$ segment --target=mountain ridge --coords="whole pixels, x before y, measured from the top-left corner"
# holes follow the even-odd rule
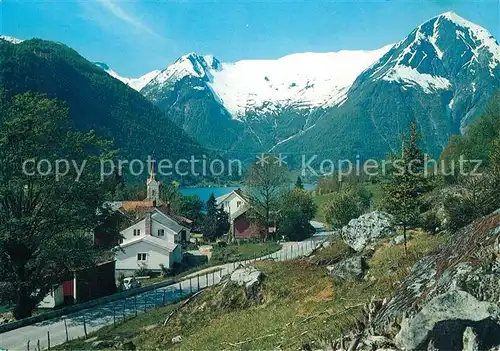
[[[213,144],[213,139],[209,135],[217,131],[226,135],[238,128],[242,129],[237,142],[222,140],[214,145],[229,152],[266,151],[300,153],[305,151],[323,153],[325,149],[334,150],[335,157],[363,155],[367,158],[372,156],[381,157],[387,152],[397,150],[399,135],[403,132],[410,120],[415,118],[426,136],[424,143],[431,154],[438,155],[445,145],[450,135],[464,132],[469,124],[485,105],[495,90],[500,88],[500,49],[494,37],[485,29],[464,19],[453,12],[447,12],[423,22],[396,44],[384,48],[377,60],[367,65],[349,82],[336,90],[327,87],[324,92],[333,98],[331,104],[302,104],[300,100],[285,100],[281,105],[279,99],[257,99],[260,94],[276,80],[262,72],[250,72],[251,79],[259,79],[262,87],[242,98],[244,113],[239,113],[217,87],[217,77],[228,71],[223,62],[212,74],[182,75],[181,79],[164,80],[162,84],[153,80],[140,92],[166,111],[170,117],[204,145]],[[238,86],[227,84],[228,96],[237,99],[240,91]],[[212,101],[201,100],[196,91],[205,90],[212,93]],[[352,59],[340,66],[340,70],[350,70]],[[290,80],[294,80],[296,71],[288,69]],[[213,105],[208,113],[202,106]],[[236,84],[246,85],[244,78]],[[367,141],[366,134],[375,136]],[[302,61],[303,66],[308,66],[308,61]],[[171,65],[166,70],[175,71]],[[241,122],[238,127],[233,121]],[[217,104],[222,111],[217,112]]]

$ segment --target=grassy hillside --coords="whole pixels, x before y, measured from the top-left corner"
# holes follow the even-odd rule
[[[446,240],[446,236],[429,236],[420,232],[411,232],[412,238],[409,242],[409,257],[405,257],[402,246],[389,246],[387,242],[381,244],[368,262],[369,271],[365,280],[344,282],[336,281],[327,275],[326,265],[352,254],[350,250],[341,240],[334,240],[329,247],[317,252],[309,258],[286,262],[259,262],[256,266],[266,274],[261,290],[262,298],[261,303],[245,300],[243,289],[230,285],[224,285],[208,289],[176,312],[165,327],[162,322],[178,305],[160,308],[126,322],[116,328],[108,327],[92,335],[92,340],[110,340],[131,341],[140,349],[163,349],[171,347],[182,350],[202,350],[239,349],[245,350],[282,348],[287,349],[297,349],[307,343],[329,340],[347,332],[355,326],[356,318],[361,316],[362,307],[374,296],[381,298],[389,296],[394,290],[397,282],[408,273],[416,260],[428,253]],[[79,339],[61,346],[62,349],[91,349],[91,343]],[[174,345],[170,340],[180,334],[182,342]]]

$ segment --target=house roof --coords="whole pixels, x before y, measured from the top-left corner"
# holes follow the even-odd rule
[[[170,204],[162,201],[160,201],[160,206],[155,207],[178,223],[182,225],[185,224],[190,224],[193,222],[192,220],[179,215],[172,212],[170,208]]]
[[[188,229],[178,223],[168,215],[157,209],[155,210],[157,211],[153,211],[151,215],[152,220],[154,220],[163,225],[171,229],[177,233],[184,229]]]
[[[149,209],[154,208],[154,201],[144,200],[142,201],[123,201],[122,204],[122,209],[127,212],[143,212],[143,211],[147,212]]]
[[[237,209],[234,213],[230,214],[230,219],[231,223],[233,221],[240,216],[248,211],[251,208],[246,204],[244,204],[244,205]]]
[[[219,204],[234,195],[234,196],[238,196],[239,198],[245,202],[248,202],[248,198],[247,197],[241,189],[237,189],[235,190],[234,190],[229,193],[216,198],[216,203]]]
[[[178,244],[171,243],[166,240],[157,238],[153,236],[149,235],[142,235],[138,237],[127,241],[120,245],[122,248],[137,244],[141,242],[145,242],[152,245],[164,250],[169,251],[174,251],[178,246]]]
[[[176,234],[183,230],[187,230],[189,229],[176,221],[168,214],[162,211],[158,208],[153,207],[139,213],[135,213],[135,217],[134,220],[128,223],[125,228],[121,228],[124,230],[145,220],[146,216],[150,213],[152,221],[156,222],[169,229],[172,233]]]

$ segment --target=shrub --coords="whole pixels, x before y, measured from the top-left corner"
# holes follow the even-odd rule
[[[153,271],[145,266],[142,266],[134,272],[134,276],[136,277],[140,277],[151,276],[153,275]]]
[[[460,195],[450,195],[445,198],[443,205],[446,216],[446,228],[451,231],[454,232],[467,225],[471,223],[477,217],[476,212],[474,208],[474,203],[468,197]]]
[[[433,234],[435,234],[437,229],[440,225],[440,222],[436,214],[432,211],[428,211],[420,215],[420,224],[421,228],[425,230],[427,232]]]
[[[174,270],[171,268],[166,268],[164,264],[160,264],[161,274],[164,277],[170,277],[174,275]]]

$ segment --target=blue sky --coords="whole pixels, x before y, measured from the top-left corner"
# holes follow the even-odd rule
[[[152,0],[146,1],[100,0],[28,1],[0,0],[0,33],[24,39],[34,37],[60,41],[75,49],[88,59],[107,63],[122,76],[135,77],[155,69],[162,69],[182,55],[192,51],[204,54],[213,54],[223,61],[258,58],[277,58],[291,53],[308,51],[325,52],[346,49],[374,49],[401,40],[417,25],[434,16],[452,9],[463,17],[488,29],[498,40],[500,36],[500,0],[465,0],[461,1],[443,0],[382,0],[360,1],[353,0],[335,1],[198,1],[181,0],[173,1]]]

